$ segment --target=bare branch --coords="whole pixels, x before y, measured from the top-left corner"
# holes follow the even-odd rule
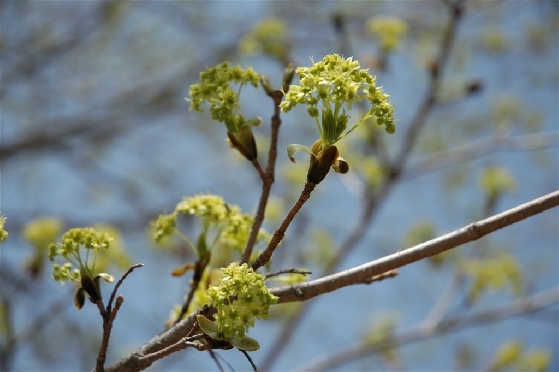
[[[274,288],[271,293],[279,297],[278,303],[301,301],[351,285],[365,282],[375,275],[380,275],[394,269],[399,268],[422,259],[433,256],[480,238],[495,231],[557,206],[559,202],[559,191],[556,191],[521,205],[489,218],[479,221],[437,238],[371,262],[331,275],[305,283],[286,287]]]
[[[111,311],[112,304],[116,295],[118,289],[123,282],[130,273],[137,268],[142,267],[145,265],[141,263],[138,263],[129,268],[126,273],[122,276],[115,286],[111,294],[109,301],[107,305],[107,312],[110,313]]]
[[[112,292],[108,303],[105,310],[101,298],[96,302],[103,319],[103,335],[102,340],[97,358],[95,372],[103,372],[106,359],[106,355],[113,323],[120,308],[123,302],[123,296],[117,296],[114,308],[112,308],[115,297],[119,287],[130,273],[136,268],[145,266],[140,263],[134,265],[128,269],[126,273],[120,278]]]

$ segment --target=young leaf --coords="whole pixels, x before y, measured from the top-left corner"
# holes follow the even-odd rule
[[[217,325],[202,315],[198,315],[196,316],[198,324],[198,325],[203,332],[212,338],[220,339],[220,334],[219,334]]]
[[[186,264],[181,266],[173,270],[171,273],[172,276],[182,276],[187,272],[191,270],[194,270],[195,266],[194,263],[188,263]]]
[[[287,153],[290,160],[294,163],[296,162],[294,155],[297,152],[304,152],[314,156],[314,155],[311,150],[311,149],[306,146],[299,144],[289,144],[287,148]]]
[[[247,336],[243,337],[245,338],[240,339],[236,337],[233,337],[233,338],[229,340],[231,344],[241,350],[250,351],[254,351],[259,350],[260,346],[257,340],[254,339]]]

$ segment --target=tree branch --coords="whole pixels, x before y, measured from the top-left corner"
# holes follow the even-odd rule
[[[96,302],[103,320],[103,334],[102,341],[96,363],[95,372],[104,372],[105,370],[104,366],[106,359],[106,354],[113,324],[114,321],[123,301],[123,297],[119,296],[114,299],[119,288],[128,275],[136,268],[145,266],[140,263],[134,265],[128,269],[126,273],[120,278],[112,292],[106,308],[103,307],[103,303],[101,299]],[[113,306],[113,301],[114,303],[114,309]]]
[[[504,227],[508,226],[559,205],[559,190],[489,218],[471,224],[453,232],[427,242],[351,269],[310,282],[291,286],[274,288],[270,291],[279,297],[279,303],[302,301],[354,284],[368,283],[372,281],[384,279],[389,271],[437,254],[475,240]],[[115,364],[105,369],[106,372],[117,372],[140,371],[150,366],[155,360],[145,357],[176,344],[188,335],[196,321],[196,312],[141,347]],[[491,318],[487,314],[483,316],[477,315],[481,319]],[[451,324],[446,321],[439,324],[436,328],[441,328],[441,324]],[[188,347],[193,345],[184,345]]]
[[[266,168],[263,176],[261,176],[263,182],[262,187],[262,191],[250,235],[241,259],[241,263],[248,263],[258,236],[259,231],[262,225],[265,216],[265,212],[271,189],[275,179],[275,167],[277,156],[277,146],[279,134],[279,130],[281,123],[280,110],[279,106],[283,97],[283,94],[279,89],[270,93],[270,97],[273,99],[274,105],[274,114],[271,119],[271,138]]]
[[[305,283],[286,287],[275,288],[270,292],[279,297],[278,303],[304,301],[322,294],[331,292],[350,285],[363,283],[375,276],[404,266],[422,259],[436,255],[464,244],[473,241],[502,228],[506,227],[559,205],[559,190],[551,193],[521,205],[489,218],[473,223],[455,231],[437,238],[368,263],[331,275]]]
[[[155,337],[146,344],[140,347],[136,350],[116,363],[106,368],[104,372],[125,372],[140,371],[147,368],[158,359],[154,359],[156,353],[177,344],[187,336],[196,322],[196,312],[181,321],[171,328],[163,333]]]
[[[298,199],[280,226],[275,232],[267,248],[265,249],[251,266],[254,271],[266,264],[270,259],[275,250],[284,237],[286,231],[293,219],[308,199],[309,199],[312,192],[316,186],[313,182],[307,181]]]

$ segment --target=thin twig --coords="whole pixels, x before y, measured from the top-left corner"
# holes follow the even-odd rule
[[[251,365],[254,371],[254,372],[258,372],[258,369],[256,365],[250,356],[245,350],[240,350],[240,349],[238,350],[242,352],[247,359]]]
[[[178,316],[173,324],[176,325],[186,314],[194,297],[195,292],[197,291],[203,276],[205,270],[210,261],[211,255],[209,254],[204,257],[204,260],[197,260],[195,266],[194,272],[191,285],[185,301]]]
[[[306,182],[304,188],[299,197],[280,226],[275,232],[267,248],[265,249],[251,266],[255,271],[266,264],[270,259],[275,250],[284,237],[286,231],[293,219],[305,203],[309,198],[316,185],[311,182]]]
[[[212,358],[216,364],[220,372],[224,372],[224,370],[216,355],[216,354],[211,348],[207,348],[207,350]]]
[[[98,299],[95,303],[95,304],[98,308],[100,314],[103,319],[104,319],[107,317],[108,313],[103,304],[102,299]]]
[[[269,198],[270,192],[275,179],[275,168],[277,156],[277,150],[279,131],[281,125],[280,108],[279,106],[283,97],[283,92],[277,90],[270,93],[274,103],[274,114],[271,119],[271,138],[266,169],[263,176],[261,176],[263,182],[261,195],[249,237],[241,259],[241,263],[248,263],[251,257],[253,249],[265,216],[265,212]]]
[[[494,136],[464,145],[444,150],[434,153],[411,165],[402,177],[405,180],[412,179],[429,173],[435,171],[479,158],[496,150],[507,151],[532,151],[551,147],[555,147],[559,145],[559,131],[552,131],[515,136],[511,137],[507,136]]]
[[[97,358],[95,370],[97,372],[104,372],[104,365],[106,361],[106,356],[113,323],[120,308],[123,302],[123,297],[121,296],[116,297],[114,309],[112,307],[118,289],[126,278],[134,269],[145,266],[140,263],[132,266],[127,271],[119,280],[116,284],[112,292],[106,308],[103,307],[103,303],[101,299],[96,302],[103,319],[103,333],[102,340]]]
[[[442,321],[448,312],[453,300],[456,296],[455,296],[458,291],[458,289],[462,283],[463,276],[461,274],[457,273],[453,275],[453,280],[448,284],[446,288],[441,294],[433,307],[423,321],[423,324],[434,328]]]
[[[97,360],[95,372],[104,372],[104,365],[106,361],[106,354],[108,347],[110,337],[113,323],[120,308],[123,302],[123,297],[119,295],[116,299],[114,307],[110,313],[107,312],[103,322],[103,334],[102,341],[98,355]]]
[[[186,337],[194,327],[196,323],[196,316],[200,312],[195,312],[161,334],[156,336],[147,343],[109,367],[105,368],[105,372],[125,372],[140,371],[147,368],[156,361],[160,359],[156,357],[156,353],[184,340],[189,342],[191,338]]]
[[[203,351],[207,349],[207,345],[196,342],[194,341],[204,337],[202,335],[198,335],[193,337],[186,337],[171,345],[162,349],[146,355],[141,357],[138,362],[141,364],[145,363],[146,366],[148,366],[159,360],[180,350],[190,348],[194,348],[199,351]],[[139,369],[131,369],[137,371],[145,368],[141,368]]]
[[[427,118],[432,109],[437,102],[436,98],[442,78],[442,73],[448,62],[455,40],[459,22],[463,16],[464,10],[463,4],[465,0],[459,0],[452,3],[449,2],[450,16],[449,22],[443,36],[441,47],[430,76],[429,87],[420,107],[411,124],[407,129],[404,137],[403,144],[392,166],[391,172],[393,173],[392,177],[400,174],[404,169],[408,158],[415,146],[420,132],[426,124]]]
[[[266,279],[277,276],[285,274],[291,274],[310,275],[313,273],[309,271],[295,269],[293,268],[294,269],[289,269],[281,270],[276,272],[270,273],[265,274]]]
[[[262,181],[265,181],[266,177],[266,175],[259,162],[257,158],[253,160],[252,159],[252,163],[255,168],[257,171]]]
[[[111,294],[109,301],[107,305],[107,312],[111,313],[112,304],[116,295],[117,291],[122,283],[131,272],[137,268],[142,267],[145,265],[141,263],[138,263],[129,268],[127,271],[120,279],[116,284]]]

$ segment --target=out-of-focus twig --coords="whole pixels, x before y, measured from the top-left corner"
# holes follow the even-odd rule
[[[296,370],[313,371],[321,371],[331,369],[351,361],[370,356],[387,349],[438,336],[454,330],[482,325],[537,311],[559,302],[559,286],[538,293],[514,300],[508,303],[489,310],[482,311],[469,315],[459,315],[440,322],[433,326],[430,322],[422,322],[408,329],[393,335],[389,338],[374,344],[360,342],[336,353],[331,353],[324,357],[317,359],[297,368]]]
[[[475,142],[441,151],[432,154],[419,161],[412,164],[402,177],[405,180],[412,179],[437,170],[475,159],[497,150],[504,151],[531,151],[543,149],[556,146],[559,146],[559,132],[554,131],[515,136],[496,136],[483,139]]]

